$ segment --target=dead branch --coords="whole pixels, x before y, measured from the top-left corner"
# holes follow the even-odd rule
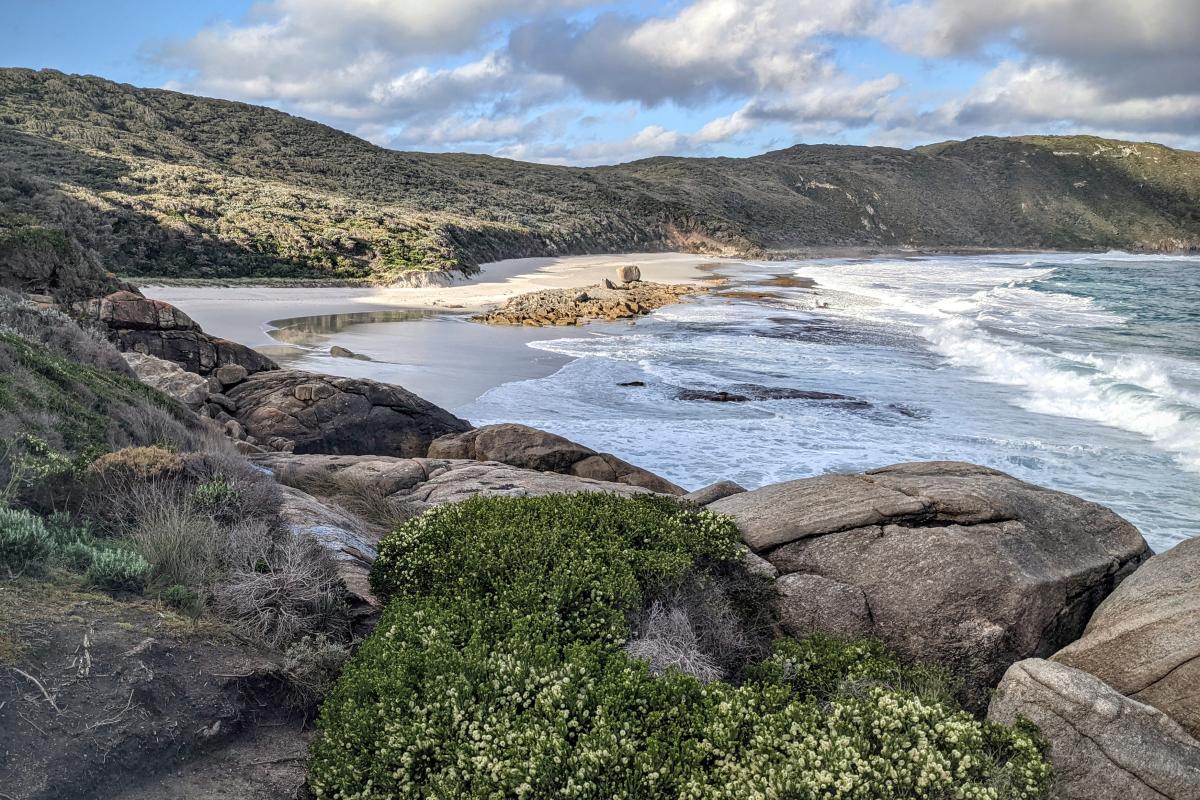
[[[61,715],[63,711],[56,703],[53,696],[52,697],[40,680],[28,673],[16,667],[9,667],[15,672],[22,676],[35,685],[41,692],[47,701],[56,712]]]
[[[126,706],[119,712],[111,718],[86,726],[81,733],[91,731],[97,728],[116,723],[129,711],[132,706],[132,699],[135,691],[131,689],[129,697]]]

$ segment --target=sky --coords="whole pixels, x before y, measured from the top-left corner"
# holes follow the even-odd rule
[[[117,81],[265,105],[320,121],[393,149],[474,152],[549,163],[580,164],[616,163],[654,155],[746,156],[799,143],[870,144],[902,147],[985,134],[1088,133],[1200,150],[1200,0],[664,0],[640,2],[581,0],[123,0],[0,0],[0,64],[97,75]]]

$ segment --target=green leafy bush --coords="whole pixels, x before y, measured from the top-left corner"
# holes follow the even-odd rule
[[[95,550],[91,564],[86,571],[86,577],[91,584],[109,591],[120,591],[139,593],[143,590],[150,571],[150,564],[139,554],[131,551],[119,549]]]
[[[193,490],[192,499],[199,509],[209,511],[219,509],[237,500],[236,491],[226,479],[216,478],[200,484]]]
[[[174,609],[187,613],[195,613],[202,604],[201,599],[196,592],[181,584],[175,584],[164,590],[160,596],[161,600]]]
[[[45,571],[47,562],[53,551],[53,539],[40,518],[25,511],[0,507],[0,563],[12,574],[39,574]]]
[[[86,542],[76,540],[61,546],[57,552],[58,561],[66,568],[77,573],[86,574],[91,567],[96,555],[96,549]]]
[[[654,676],[647,663],[622,650],[630,622],[652,601],[696,577],[729,569],[738,555],[732,521],[655,497],[627,499],[586,494],[532,498],[487,498],[439,508],[407,523],[383,541],[371,584],[389,604],[377,628],[356,654],[323,708],[309,782],[318,798],[819,798],[1030,798],[1044,796],[1050,779],[1040,742],[1032,732],[981,723],[924,687],[938,675],[898,663],[878,643],[783,642],[739,684],[700,681],[671,667]]]

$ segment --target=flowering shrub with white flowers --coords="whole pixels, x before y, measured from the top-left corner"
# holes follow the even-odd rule
[[[317,798],[347,800],[398,798],[697,798],[1012,799],[1045,797],[1051,779],[1040,739],[1030,725],[1008,728],[977,720],[952,704],[940,671],[901,664],[878,642],[839,642],[825,637],[778,641],[769,657],[748,669],[740,686],[718,681],[705,684],[674,669],[657,676],[622,649],[631,619],[655,593],[698,571],[729,566],[738,556],[737,533],[731,520],[659,497],[633,498],[587,494],[531,498],[486,498],[438,508],[402,526],[382,543],[371,583],[388,604],[379,626],[356,654],[323,708],[309,782]]]

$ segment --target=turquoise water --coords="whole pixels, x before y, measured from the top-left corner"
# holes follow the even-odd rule
[[[728,477],[750,486],[832,471],[854,471],[907,460],[958,459],[987,464],[1032,481],[1105,503],[1135,522],[1158,551],[1200,531],[1200,258],[1109,253],[752,263],[728,268],[732,291],[759,289],[772,295],[759,300],[712,295],[694,303],[666,308],[632,325],[586,337],[556,338],[552,332],[530,346],[574,359],[550,376],[503,384],[456,411],[476,422],[518,421],[552,430],[641,464],[691,488]],[[729,389],[741,383],[829,392],[857,397],[861,404],[783,400],[744,403],[679,401],[678,388]],[[811,278],[815,288],[782,288],[767,282],[784,275]]]

